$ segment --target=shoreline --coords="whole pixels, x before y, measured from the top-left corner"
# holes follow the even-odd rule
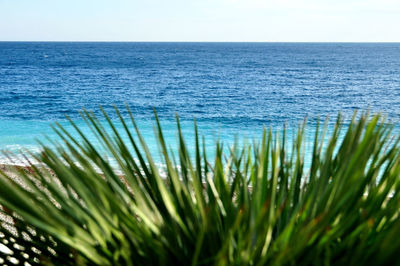
[[[28,172],[32,172],[33,171],[32,167],[28,166],[29,165],[23,166],[25,165],[9,164],[0,164],[0,170],[6,173],[13,173],[15,169],[20,170],[22,170],[21,169]]]

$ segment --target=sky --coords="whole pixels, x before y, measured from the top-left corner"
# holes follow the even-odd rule
[[[0,41],[189,41],[288,42],[400,42],[400,0],[139,0],[0,0]]]

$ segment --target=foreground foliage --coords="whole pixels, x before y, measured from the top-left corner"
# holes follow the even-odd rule
[[[80,138],[74,137],[60,125],[54,127],[65,143],[56,150],[43,146],[43,152],[35,158],[46,167],[30,166],[30,170],[17,169],[20,180],[15,182],[5,171],[0,174],[0,202],[4,221],[1,226],[0,241],[14,253],[3,257],[8,261],[12,257],[20,262],[57,264],[144,265],[214,265],[320,265],[341,264],[350,265],[400,263],[398,252],[400,248],[400,222],[399,218],[400,190],[399,139],[393,137],[392,128],[378,116],[354,118],[344,132],[340,117],[333,130],[327,137],[327,124],[317,128],[312,146],[306,154],[304,142],[305,126],[300,126],[292,145],[288,146],[286,132],[280,137],[271,131],[265,131],[259,143],[235,146],[227,154],[221,142],[217,142],[215,160],[209,161],[195,127],[195,151],[193,156],[189,154],[177,120],[178,132],[179,154],[173,156],[167,147],[157,118],[156,134],[165,165],[165,170],[156,165],[131,115],[127,120],[116,110],[124,129],[118,131],[105,112],[105,118],[111,131],[105,129],[92,113],[84,112],[83,117],[120,168],[120,172],[116,171],[79,128],[74,127]],[[310,155],[311,167],[305,167],[305,155]]]

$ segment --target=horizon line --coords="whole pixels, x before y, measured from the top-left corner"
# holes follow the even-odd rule
[[[42,43],[46,42],[51,43],[64,43],[68,42],[72,43],[400,43],[400,41],[142,41],[110,40],[0,40],[0,42],[21,42]]]

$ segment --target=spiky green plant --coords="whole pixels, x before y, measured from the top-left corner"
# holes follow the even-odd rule
[[[42,165],[31,164],[29,170],[17,169],[19,180],[15,181],[8,172],[2,172],[0,180],[0,200],[4,220],[1,227],[1,243],[14,252],[4,259],[16,258],[19,262],[58,264],[141,265],[266,265],[351,265],[400,263],[400,222],[399,218],[400,196],[399,138],[394,136],[392,129],[379,115],[354,117],[345,130],[339,117],[333,131],[327,135],[327,124],[317,126],[312,147],[306,154],[304,143],[305,124],[299,127],[292,146],[288,146],[285,130],[281,137],[270,130],[264,132],[259,143],[237,146],[226,152],[221,141],[215,144],[215,160],[209,161],[195,124],[195,148],[193,156],[187,148],[177,119],[179,154],[173,155],[167,147],[159,121],[156,114],[156,134],[165,165],[163,169],[157,166],[130,112],[127,120],[115,109],[123,129],[118,130],[107,114],[103,112],[109,131],[91,112],[83,112],[84,119],[118,165],[118,172],[104,157],[98,149],[75,124],[71,122],[80,137],[76,138],[59,124],[54,128],[64,143],[56,149],[43,145],[43,152],[34,158]],[[306,169],[304,159],[308,154],[312,165]]]

